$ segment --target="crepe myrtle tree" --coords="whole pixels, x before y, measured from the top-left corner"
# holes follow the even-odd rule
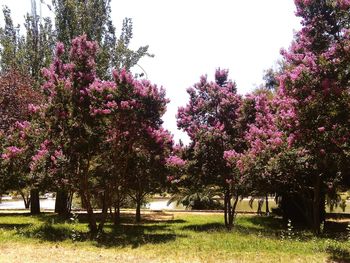
[[[252,94],[248,94],[244,100],[241,110],[241,115],[242,125],[245,129],[244,135],[245,147],[240,153],[234,150],[226,151],[224,156],[236,177],[240,179],[245,186],[250,195],[255,196],[265,196],[266,204],[266,211],[268,214],[268,194],[275,193],[276,189],[275,184],[275,179],[269,169],[269,162],[278,154],[286,148],[287,140],[284,133],[280,130],[276,124],[276,112],[274,100],[274,94],[267,90],[258,90]]]
[[[39,104],[43,102],[44,98],[43,94],[35,89],[33,86],[34,82],[32,78],[16,70],[12,69],[0,75],[0,128],[4,139],[2,143],[4,147],[16,146],[15,138],[24,141],[24,136],[20,137],[19,138],[18,133],[24,134],[29,129],[24,129],[24,127],[29,127],[28,123],[32,118],[32,109],[35,104]],[[22,173],[17,174],[18,176],[11,172],[12,176],[6,176],[4,171],[4,187],[8,190],[13,190],[19,192],[23,198],[26,208],[29,208],[30,202],[30,196],[26,189],[30,188],[31,184],[27,184],[26,176],[21,179],[17,177]],[[5,161],[3,164],[9,168],[7,165],[9,161]],[[22,169],[28,169],[28,165],[27,167],[22,167]],[[38,203],[37,199],[34,203]],[[32,146],[34,144],[28,143]]]
[[[241,145],[241,135],[240,130],[237,125],[239,117],[239,110],[241,103],[241,97],[237,95],[236,84],[232,81],[228,79],[228,70],[217,69],[215,73],[215,82],[209,82],[205,76],[201,77],[200,82],[189,88],[187,91],[190,97],[188,104],[184,107],[179,108],[177,116],[177,123],[178,127],[186,132],[192,141],[193,151],[193,159],[197,172],[197,183],[203,187],[219,188],[224,198],[225,224],[228,229],[232,229],[235,212],[234,209],[236,201],[241,193],[241,189],[237,186],[234,190],[227,182],[231,177],[231,172],[223,156],[225,151],[231,149],[238,149]]]
[[[317,235],[320,231],[320,225],[322,220],[320,210],[324,208],[324,196],[329,188],[345,186],[348,182],[349,150],[348,146],[349,132],[349,104],[350,100],[349,89],[349,61],[350,39],[349,18],[350,2],[342,0],[332,0],[312,1],[296,0],[297,14],[301,18],[302,28],[296,35],[295,39],[288,51],[283,50],[285,69],[279,77],[280,84],[279,91],[282,98],[293,100],[295,116],[291,120],[284,123],[284,130],[288,133],[295,146],[302,146],[310,155],[313,169],[310,175],[312,182],[310,186],[313,190],[312,197],[312,204],[313,230]]]
[[[63,63],[61,57],[66,54],[62,43],[58,43],[56,49],[56,55],[50,67],[42,70],[45,81],[42,87],[47,96],[47,104],[43,111],[45,124],[47,128],[45,137],[51,142],[49,152],[54,154],[56,151],[59,156],[55,157],[50,157],[53,167],[47,172],[59,183],[58,185],[67,190],[76,188],[87,211],[90,231],[95,234],[97,231],[96,219],[93,211],[92,202],[92,196],[91,177],[89,171],[94,155],[96,149],[101,138],[98,123],[90,113],[91,102],[86,90],[91,85],[97,81],[96,72],[95,56],[98,48],[95,42],[87,41],[86,36],[84,35],[74,39],[69,54],[69,63]],[[57,165],[57,159],[61,161]]]
[[[3,146],[3,151],[1,155],[4,172],[6,176],[5,181],[8,189],[21,192],[22,188],[29,187],[30,189],[30,206],[31,214],[36,214],[40,213],[39,194],[39,190],[43,189],[44,174],[40,173],[36,168],[45,165],[45,156],[48,152],[47,151],[48,140],[43,141],[43,130],[39,123],[24,121],[22,122],[16,122],[7,134],[5,142]]]
[[[107,197],[108,205],[119,203],[118,196],[113,195],[113,192],[122,190],[135,200],[136,205],[136,220],[138,223],[141,219],[140,209],[143,199],[146,194],[153,193],[161,190],[165,183],[166,173],[165,160],[171,152],[173,140],[171,134],[162,128],[162,122],[161,118],[165,112],[168,101],[165,97],[165,93],[164,89],[158,87],[145,80],[138,80],[125,70],[117,71],[113,72],[114,83],[110,83],[91,85],[87,92],[94,103],[90,109],[91,115],[101,121],[105,134],[105,140],[103,144],[109,149],[106,168],[108,167],[111,179],[110,185],[113,189]],[[117,212],[120,207],[116,207]]]

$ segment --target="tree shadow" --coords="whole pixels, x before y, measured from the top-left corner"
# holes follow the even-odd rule
[[[10,230],[17,229],[26,228],[32,225],[28,223],[8,223],[10,224],[5,223],[1,223],[0,225],[0,229]]]
[[[198,232],[216,232],[225,231],[226,229],[225,225],[222,223],[207,223],[203,224],[198,224],[188,225],[181,228],[183,230],[188,230]]]
[[[104,229],[104,232],[100,233],[92,239],[90,233],[81,229],[80,227],[76,227],[73,225],[77,224],[81,225],[86,223],[86,216],[79,216],[77,221],[64,220],[58,217],[54,214],[44,214],[36,216],[36,218],[43,223],[39,224],[28,224],[21,228],[17,228],[17,235],[24,237],[38,239],[44,241],[60,241],[71,240],[74,242],[79,242],[92,241],[92,244],[98,247],[125,247],[130,246],[134,248],[147,244],[153,244],[164,243],[172,241],[179,237],[185,237],[185,236],[175,234],[174,230],[169,228],[169,224],[176,223],[182,223],[187,221],[181,220],[163,220],[159,221],[155,220],[147,219],[138,224],[134,224],[134,219],[130,217],[123,217],[123,223],[117,225],[107,222]]]
[[[330,254],[328,259],[330,263],[331,262],[344,263],[349,263],[350,261],[350,251],[345,249],[333,246],[329,246],[326,250],[327,253]]]
[[[282,227],[281,218],[268,217],[256,216],[254,217],[250,217],[238,218],[238,219],[233,227],[233,231],[240,232],[246,234],[255,234],[259,233],[260,234],[265,233],[269,236],[275,236],[275,232],[280,230]],[[227,229],[223,223],[215,222],[213,223],[207,223],[203,224],[189,225],[182,227],[182,230],[189,230],[197,232],[208,232],[223,231],[227,231]]]
[[[340,240],[344,241],[348,239],[349,232],[348,231],[348,226],[349,222],[347,221],[326,221],[324,227],[324,231],[321,237],[333,239]]]
[[[186,237],[183,235],[175,234],[174,230],[169,229],[167,225],[149,225],[143,224],[135,225],[131,224],[127,225],[124,224],[117,226],[110,225],[105,227],[107,231],[101,234],[96,240],[97,241],[96,245],[100,247],[124,247],[131,246],[132,248],[136,248],[146,244],[156,244],[169,242],[174,240],[179,237]]]
[[[65,226],[59,225],[54,225],[49,223],[45,223],[37,227],[32,226],[26,228],[18,229],[17,234],[24,237],[30,238],[34,238],[39,239],[43,241],[63,241],[67,239],[71,239],[73,234],[72,229]]]

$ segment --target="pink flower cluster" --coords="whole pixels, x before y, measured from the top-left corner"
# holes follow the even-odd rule
[[[26,148],[19,148],[15,146],[10,146],[6,148],[5,149],[5,150],[3,154],[2,153],[1,158],[5,160],[9,160],[21,154],[25,149]]]
[[[177,156],[173,156],[173,155],[169,157],[166,160],[166,162],[168,166],[177,167],[184,167],[186,165],[186,161]]]
[[[30,164],[30,170],[33,171],[37,168],[38,164],[43,160],[44,160],[49,152],[48,150],[48,146],[50,142],[49,140],[45,140],[40,146],[40,148],[37,152],[32,158],[32,162]]]

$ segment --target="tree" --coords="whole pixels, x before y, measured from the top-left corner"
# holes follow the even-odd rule
[[[346,181],[349,162],[347,157],[349,152],[347,143],[349,131],[349,61],[349,13],[350,3],[346,1],[305,1],[300,0],[295,1],[297,8],[297,15],[301,17],[303,28],[296,34],[296,38],[289,50],[282,52],[287,67],[279,77],[280,85],[279,91],[282,101],[291,100],[293,108],[289,111],[280,112],[281,118],[284,118],[284,130],[289,136],[295,147],[304,147],[310,158],[310,168],[308,172],[311,180],[312,194],[310,198],[312,202],[312,223],[315,234],[320,233],[321,212],[324,208],[325,195],[330,188],[340,187]],[[289,116],[292,111],[294,116]]]
[[[52,2],[55,15],[55,22],[57,34],[57,40],[63,43],[67,47],[71,46],[72,40],[76,37],[85,34],[88,40],[96,41],[99,47],[96,57],[96,73],[99,78],[103,80],[113,80],[112,71],[115,67],[120,70],[124,68],[129,71],[143,56],[153,56],[148,53],[148,46],[143,46],[134,51],[128,47],[133,36],[132,27],[132,21],[129,17],[124,19],[120,37],[116,38],[116,29],[112,22],[110,15],[111,10],[110,5],[110,0],[87,1],[73,0],[53,0]],[[62,207],[67,207],[68,198],[66,191],[57,192],[57,208]],[[63,54],[62,58],[63,62],[69,62],[68,54]]]
[[[232,174],[223,157],[225,151],[233,148],[238,150],[241,146],[241,135],[238,126],[239,110],[241,103],[241,98],[237,95],[235,83],[228,79],[228,71],[218,69],[215,74],[215,82],[208,82],[206,77],[201,77],[200,82],[187,90],[190,97],[189,103],[183,108],[179,108],[177,118],[178,127],[186,131],[192,141],[193,153],[193,159],[190,160],[191,173],[196,173],[194,178],[198,189],[205,187],[217,189],[223,194],[224,198],[225,224],[228,229],[232,229],[235,212],[235,207],[242,190],[239,184],[232,184],[233,180]]]
[[[12,70],[16,70],[25,75],[31,76],[33,83],[37,89],[40,85],[41,78],[40,71],[43,67],[47,67],[51,62],[54,47],[55,39],[54,31],[52,27],[52,23],[50,18],[45,18],[42,20],[38,17],[34,17],[28,14],[26,16],[24,25],[25,31],[24,36],[20,32],[20,26],[14,26],[10,9],[5,6],[3,10],[5,21],[5,27],[0,29],[0,72],[5,73]],[[39,23],[40,19],[43,23]]]
[[[30,107],[37,104],[41,104],[43,101],[43,95],[32,87],[33,81],[28,75],[25,75],[16,70],[12,70],[0,75],[0,127],[3,131],[7,131],[18,121],[22,121],[29,120],[31,114]]]
[[[25,133],[29,130],[22,128],[28,126],[31,119],[31,111],[36,104],[41,104],[43,101],[43,95],[32,87],[33,82],[31,78],[15,70],[12,70],[5,73],[0,76],[0,128],[1,132],[7,140],[3,140],[3,147],[8,146],[14,146],[18,143],[15,139],[23,142],[18,144],[28,144],[28,154],[20,155],[17,157],[29,158],[29,153],[34,151],[32,142],[27,141],[28,137]],[[7,177],[4,173],[4,181],[6,188],[18,191],[24,199],[25,207],[29,208],[30,203],[24,189],[34,185],[33,180],[29,180],[29,172],[28,165],[23,165],[29,162],[25,160],[21,160],[21,168],[11,164],[12,168],[6,165],[6,161],[2,164],[8,167],[6,170],[12,175]],[[37,205],[39,201],[38,197],[33,199]],[[17,172],[13,172],[17,169],[21,170]]]
[[[163,89],[159,89],[146,80],[137,80],[124,70],[113,72],[114,82],[98,80],[96,76],[96,64],[94,60],[97,52],[97,43],[88,41],[85,34],[73,40],[69,56],[69,63],[65,64],[61,59],[64,55],[64,47],[62,43],[57,44],[56,56],[50,68],[42,70],[47,81],[42,85],[48,97],[48,105],[43,106],[41,114],[44,118],[47,129],[45,137],[49,141],[48,148],[46,172],[66,185],[57,184],[61,187],[68,187],[77,189],[88,215],[90,232],[94,234],[103,229],[108,209],[114,202],[114,191],[121,186],[135,193],[138,207],[144,194],[156,190],[161,178],[165,174],[163,169],[168,150],[172,143],[170,134],[161,128],[162,121],[161,117],[165,112],[167,100]],[[98,227],[93,210],[92,198],[97,195],[101,196],[103,201],[102,218]]]
[[[111,177],[106,183],[114,188],[109,190],[108,203],[119,203],[119,197],[110,195],[115,190],[118,194],[122,190],[133,198],[136,204],[136,221],[140,222],[140,209],[142,200],[146,194],[153,193],[160,190],[161,186],[165,183],[166,170],[164,164],[167,157],[171,150],[172,144],[172,138],[168,131],[162,129],[162,122],[161,118],[165,112],[168,101],[165,97],[165,93],[164,89],[158,89],[156,85],[152,85],[149,81],[134,79],[130,73],[123,70],[119,72],[114,70],[115,86],[91,86],[88,92],[95,103],[91,109],[91,114],[103,122],[99,126],[105,129],[106,142],[103,149],[109,149],[102,155],[106,162],[102,162],[101,166],[109,167],[109,169],[101,169],[109,172]]]
[[[145,56],[153,56],[148,53],[148,46],[141,46],[135,52],[128,47],[133,36],[132,28],[133,24],[131,18],[125,18],[122,25],[121,35],[118,39],[115,34],[116,29],[112,22],[110,15],[111,10],[110,5],[110,0],[85,1],[73,0],[53,0],[53,4],[55,15],[55,19],[58,41],[62,42],[65,46],[70,46],[72,39],[81,35],[86,34],[88,40],[96,41],[100,47],[96,57],[97,67],[97,74],[101,79],[108,80],[112,80],[111,75],[112,69],[116,68],[120,70],[123,68],[129,71],[132,67],[136,65],[141,58]]]

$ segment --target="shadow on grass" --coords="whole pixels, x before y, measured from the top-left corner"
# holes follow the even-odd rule
[[[181,228],[183,230],[188,230],[198,232],[214,232],[225,231],[226,229],[225,225],[222,223],[208,223],[204,224],[198,224],[188,225]]]
[[[327,253],[330,254],[328,260],[330,261],[328,262],[346,263],[350,262],[350,251],[345,249],[333,246],[329,246],[326,250]]]
[[[99,247],[123,247],[130,246],[134,248],[147,244],[153,244],[164,243],[172,241],[179,237],[186,237],[182,235],[175,234],[174,230],[169,228],[169,224],[176,223],[182,223],[187,221],[181,220],[167,220],[155,221],[150,218],[143,220],[141,224],[134,224],[134,218],[123,215],[122,222],[121,224],[116,226],[110,223],[106,224],[103,233],[98,234],[98,236],[92,240],[92,244]],[[42,223],[33,224],[29,224],[17,229],[17,235],[28,238],[33,238],[45,241],[58,241],[71,240],[75,242],[80,242],[91,241],[91,235],[86,231],[81,230],[82,225],[86,225],[86,216],[79,216],[79,223],[68,220],[64,221],[53,214],[41,214],[43,215],[34,216]],[[64,222],[67,224],[60,224]]]
[[[73,233],[71,229],[67,227],[60,225],[54,225],[47,223],[45,223],[39,226],[30,226],[26,228],[20,229],[17,232],[18,235],[29,238],[36,238],[45,241],[63,241],[71,238]]]
[[[166,225],[148,225],[142,224],[140,225],[126,225],[114,226],[110,225],[106,226],[106,232],[97,237],[97,246],[109,247],[113,247],[117,246],[122,247],[131,246],[132,248],[136,248],[146,244],[157,244],[169,242],[174,240],[179,237],[185,237],[187,236],[177,234]]]
[[[269,217],[253,216],[255,217],[246,217],[238,218],[232,230],[235,231],[246,234],[257,234],[257,233],[261,234],[262,232],[268,234],[270,237],[272,232],[273,233],[280,230],[282,226],[281,219],[277,218]],[[215,222],[214,223],[210,223],[190,225],[184,226],[181,230],[189,230],[197,232],[208,232],[223,231],[227,231],[227,229],[223,223]]]
[[[169,230],[166,225],[125,225],[115,226],[107,225],[105,229],[106,232],[101,233],[93,240],[93,244],[99,247],[123,247],[130,246],[134,248],[147,244],[154,244],[163,243],[175,240],[176,238],[181,236],[175,234],[174,231]],[[70,240],[78,242],[82,242],[90,240],[90,236],[88,232],[80,231],[74,229],[63,225],[42,224],[40,227],[33,228],[29,227],[25,229],[19,229],[16,233],[22,236],[30,238],[36,238],[45,241],[59,241]],[[181,237],[185,237],[182,234]]]
[[[1,223],[0,225],[0,229],[10,230],[17,229],[26,228],[30,226],[32,224],[26,223],[8,223],[10,224],[5,223]]]

